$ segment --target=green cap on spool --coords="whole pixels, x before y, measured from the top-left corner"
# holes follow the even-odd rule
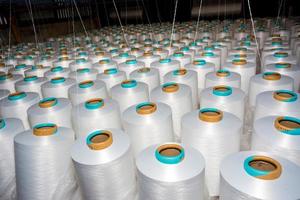
[[[40,101],[39,103],[39,107],[43,108],[47,108],[55,106],[58,102],[58,100],[54,97],[48,97],[50,98],[45,98]]]
[[[47,136],[55,134],[57,131],[57,126],[55,124],[51,123],[41,123],[43,124],[39,124],[33,127],[33,134],[37,136]]]
[[[97,109],[104,106],[104,100],[100,98],[94,98],[92,99],[91,99],[85,102],[85,106],[86,108],[91,110],[96,109]]]
[[[53,84],[59,84],[65,82],[65,78],[63,77],[54,77],[56,78],[52,78],[50,82]]]
[[[244,160],[244,168],[247,173],[249,175],[259,179],[266,180],[273,180],[277,178],[281,175],[282,169],[280,163],[270,157],[264,156],[254,155],[256,156],[251,156]]]
[[[4,128],[6,125],[6,124],[4,119],[0,119],[0,129]]]
[[[28,76],[23,79],[25,82],[31,82],[39,79],[38,78],[37,76]]]
[[[213,94],[219,96],[228,96],[232,94],[232,88],[230,86],[221,85],[213,87]]]
[[[282,117],[277,117],[274,124],[276,129],[283,133],[290,135],[295,135],[299,136],[300,134],[300,119],[294,117],[284,116]]]
[[[88,135],[86,139],[86,143],[90,149],[95,150],[101,150],[106,148],[110,146],[113,142],[112,134],[110,131],[104,130],[97,130]]]
[[[165,58],[167,59],[162,59],[158,62],[165,64],[163,63],[170,63],[171,61],[171,59],[169,58]]]
[[[16,93],[12,93],[8,96],[8,100],[13,101],[19,100],[24,98],[28,95],[24,92],[14,92]]]
[[[95,83],[91,80],[87,80],[87,81],[80,82],[79,84],[79,88],[85,89],[83,88],[89,88],[93,86],[94,84]]]
[[[137,81],[135,80],[126,80],[122,82],[121,85],[122,88],[132,88],[137,86]]]
[[[183,147],[177,144],[165,144],[158,147],[155,152],[155,155],[158,161],[165,164],[177,164],[181,162],[184,158],[185,155]]]

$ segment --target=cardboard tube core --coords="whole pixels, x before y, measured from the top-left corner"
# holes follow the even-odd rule
[[[150,68],[145,67],[143,68],[138,69],[138,73],[145,73],[150,72]]]
[[[179,85],[176,83],[167,83],[163,85],[162,88],[163,91],[169,93],[175,92],[179,90]]]
[[[85,80],[87,81],[83,81],[79,83],[79,87],[82,88],[88,88],[94,85],[94,82],[91,80]]]
[[[282,77],[281,76],[279,73],[275,72],[267,72],[263,74],[263,78],[266,80],[278,80]]]
[[[155,152],[155,157],[156,155],[157,160],[165,164],[176,164],[182,161],[184,157],[184,150],[180,145],[176,144],[165,144],[158,147]]]
[[[273,94],[273,96],[276,100],[286,102],[291,102],[297,100],[298,96],[297,98],[297,94],[291,91],[282,91],[278,90],[280,91],[275,91]]]
[[[277,68],[291,68],[292,65],[290,63],[286,63],[282,62],[280,63],[276,63],[275,66]]]
[[[230,75],[230,72],[227,70],[218,70],[216,73],[217,76],[220,77],[226,77]]]
[[[186,69],[177,69],[179,70],[174,70],[173,73],[175,75],[184,75],[188,72],[187,71]]]
[[[52,107],[57,104],[57,99],[53,97],[52,98],[48,98],[42,99],[39,103],[39,107],[43,108],[47,108]]]
[[[245,160],[244,166],[247,173],[256,178],[262,179],[265,180],[273,180],[277,178],[281,175],[282,169],[282,168],[279,162],[269,157],[265,156],[252,156]]]
[[[61,57],[60,61],[61,60],[62,61],[66,61],[70,59],[67,57]],[[67,54],[68,53],[64,54],[67,55]]]
[[[44,123],[46,124],[42,124],[36,125],[33,129],[33,134],[37,136],[47,136],[55,134],[57,131],[57,126],[55,124],[49,123]]]
[[[92,99],[91,99],[85,102],[85,107],[88,109],[96,109],[104,106],[104,100],[100,98],[94,98]]]
[[[104,74],[110,75],[115,74],[119,71],[115,68],[111,68],[109,69],[104,70]]]
[[[132,88],[137,86],[137,82],[134,80],[124,80],[123,82],[122,80],[121,87],[124,88]]]
[[[26,93],[24,92],[14,92],[16,93],[11,93],[8,97],[9,100],[18,100],[23,98],[26,97]]]
[[[212,108],[207,108],[205,109],[201,109],[199,113],[199,116],[200,120],[208,122],[217,122],[221,120],[222,120],[223,116],[223,112],[219,110]]]
[[[105,53],[101,51],[100,52],[96,52],[95,55],[97,56],[101,56],[105,55]]]
[[[181,151],[181,147],[178,145],[172,144],[168,144],[170,145],[163,145],[158,148],[159,153],[164,156],[169,156],[169,157],[173,156],[177,156],[179,155]]]
[[[247,64],[247,61],[244,59],[235,59],[237,60],[233,60],[232,63],[232,64],[237,65],[243,65]]]
[[[101,60],[100,59],[99,64],[106,64],[110,62],[109,59],[103,59],[105,60]]]
[[[100,150],[104,149],[108,147],[112,144],[113,141],[112,134],[110,131],[103,130],[101,131],[96,131],[90,134],[87,138],[87,144],[90,149],[95,150]]]
[[[276,129],[287,134],[294,135],[299,135],[300,133],[300,119],[299,119],[292,117],[278,117],[275,121],[275,123],[274,124]]]
[[[157,105],[155,103],[147,102],[146,103],[142,103],[137,105],[136,107],[136,111],[137,113],[142,115],[149,114],[150,114],[156,111],[157,109]]]
[[[222,85],[217,86],[213,87],[213,94],[217,95],[218,96],[228,96],[232,94],[232,88],[228,86]]]
[[[153,53],[151,52],[145,52],[143,55],[147,57],[153,56]]]

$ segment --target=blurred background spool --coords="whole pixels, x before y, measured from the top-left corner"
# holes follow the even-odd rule
[[[241,86],[241,77],[239,73],[233,72],[228,71],[228,70],[221,69],[215,72],[213,72],[207,73],[205,77],[205,88],[212,87],[220,85],[224,85],[236,88],[240,88]]]
[[[199,151],[189,146],[172,143],[165,143],[161,144],[152,145],[140,153],[136,160],[136,164],[138,173],[138,180],[139,196],[138,200],[146,200],[155,199],[159,200],[168,199],[195,200],[204,200],[204,190],[205,186],[204,179],[205,160]]]
[[[53,78],[59,77],[63,77],[68,78],[70,73],[70,69],[68,68],[64,68],[60,66],[56,66],[58,67],[54,67],[52,68],[48,71],[44,73],[44,77],[48,78],[49,80]]]
[[[109,99],[94,98],[86,101],[77,105],[72,108],[71,121],[72,119],[73,128],[75,132],[77,138],[81,136],[84,136],[96,130],[99,130],[113,128],[120,129],[122,128],[120,112],[118,104],[115,100]]]
[[[115,68],[111,68],[104,71],[103,73],[99,74],[98,73],[97,79],[105,82],[107,89],[110,95],[111,95],[111,88],[118,84],[119,84],[123,81],[126,80],[126,73]]]
[[[55,60],[54,57],[43,55],[45,56],[41,56],[40,59],[39,57],[35,64],[37,65],[41,65],[47,67],[52,67],[52,64],[54,61]]]
[[[61,67],[65,68],[69,68],[69,64],[73,62],[74,60],[68,57],[61,57],[59,58],[58,59],[58,60],[53,62],[53,67],[61,66]]]
[[[112,58],[110,57],[112,56],[108,53],[104,51],[98,51],[94,52],[95,53],[89,55],[89,59],[93,64],[99,62],[100,60],[104,60]]]
[[[163,103],[159,103],[143,102],[136,105],[131,106],[125,110],[122,116],[122,120],[125,132],[130,136],[133,151],[135,156],[136,156],[143,150],[149,146],[155,144],[164,142],[173,141],[173,134],[172,113],[170,107]]]
[[[220,48],[215,48],[215,45],[212,45],[211,43],[209,44],[205,46],[204,46],[202,54],[209,53],[210,53],[210,52],[219,57],[220,61],[220,64],[218,65],[218,69],[222,68],[221,67],[222,60],[223,61],[225,61],[225,58],[228,56],[225,54],[223,54]]]
[[[254,63],[247,62],[246,60],[242,59],[236,59],[238,60],[233,60],[232,63],[225,63],[224,67],[223,69],[240,74],[241,78],[241,88],[247,95],[248,93],[248,91],[251,77],[255,75],[256,73],[256,64]]]
[[[20,91],[27,92],[34,92],[38,93],[41,98],[42,96],[41,89],[41,85],[46,82],[48,81],[48,79],[44,77],[30,76],[28,76],[21,80],[15,83],[15,88],[17,92],[22,92]]]
[[[285,62],[293,64],[297,64],[297,58],[294,56],[287,54],[289,53],[283,52],[277,52],[272,55],[270,55],[266,56],[264,61],[263,66],[265,66],[269,64],[272,64]]]
[[[244,122],[245,108],[246,95],[245,94],[242,90],[237,88],[233,88],[229,86],[222,85],[218,85],[220,86],[211,87],[204,90],[202,92],[200,95],[200,108],[217,108],[217,109],[231,113],[238,117],[241,121],[242,122]]]
[[[14,148],[14,138],[16,135],[24,130],[23,124],[21,120],[14,118],[3,118],[5,119],[0,119],[0,139],[1,151],[6,153],[1,153],[0,156],[1,163],[0,168],[0,195],[1,199],[15,199],[15,191],[16,187],[15,182],[15,171]]]
[[[191,63],[192,58],[191,55],[185,54],[182,52],[176,52],[171,56],[171,60],[172,59],[176,60],[180,62],[180,68],[182,68],[186,65]]]
[[[50,97],[63,98],[68,98],[68,90],[71,86],[75,84],[75,80],[70,78],[58,77],[54,78],[41,85],[41,90],[44,98]]]
[[[296,118],[288,116],[281,116],[283,117],[275,116],[269,116],[260,119],[254,122],[254,130],[252,135],[251,148],[252,150],[263,151],[271,153],[282,157],[294,162],[295,163],[300,166],[300,118]]]
[[[256,63],[257,63],[256,55],[254,54],[235,54],[228,56],[226,62],[231,62],[236,59],[243,59],[247,61],[247,62]]]
[[[296,108],[300,108],[300,103],[299,94],[289,90],[278,90],[274,91],[271,91],[263,92],[258,95],[256,99],[256,105],[254,113],[254,121],[269,115],[289,116],[293,117],[300,118],[300,110]]]
[[[12,93],[15,92],[15,83],[20,80],[22,80],[23,76],[21,75],[13,75],[9,73],[8,74],[4,74],[0,75],[0,89],[4,89],[8,90]]]
[[[74,141],[74,133],[70,128],[58,127],[55,124],[47,123],[36,125],[33,129],[25,131],[17,135],[14,140],[16,171],[17,197],[19,199],[29,200],[72,199],[72,197],[76,183],[74,176],[74,170],[72,164],[70,152],[71,151],[71,147]]]
[[[189,62],[190,64],[193,59],[195,55],[196,52],[193,48],[192,50],[189,46],[185,46],[180,48],[180,52],[184,53],[185,54],[190,56],[191,58]],[[190,41],[189,39],[181,39],[187,42],[184,43],[186,44],[184,45],[188,45]]]
[[[168,56],[172,55],[173,54],[177,51],[178,51],[179,48],[175,46],[171,45],[171,46],[168,44],[164,46],[164,49],[168,51]]]
[[[283,75],[289,76],[289,77],[293,78],[294,82],[294,87],[295,91],[299,92],[300,86],[300,67],[296,65],[293,65],[289,63],[278,63],[274,64],[271,64],[264,67],[264,72],[277,72]]]
[[[167,59],[162,59],[158,61],[154,62],[151,64],[151,68],[156,68],[159,72],[160,79],[161,83],[163,82],[164,78],[164,77],[168,72],[176,70],[180,68],[180,62],[176,60],[173,60],[169,58],[165,58]]]
[[[29,69],[31,68],[31,66],[24,64],[20,64],[18,65],[17,65],[13,68],[9,70],[9,74],[10,73],[14,75],[22,75],[23,77],[25,76],[24,72]]]
[[[215,54],[216,53],[210,52],[203,52],[199,55],[195,55],[195,60],[205,60],[206,62],[213,63],[215,67],[215,70],[217,70],[221,68],[220,64],[221,60],[220,56]]]
[[[90,68],[92,67],[92,63],[88,60],[84,58],[81,58],[77,59],[71,63],[69,65],[69,69],[72,71],[70,72],[77,71],[79,69]]]
[[[92,80],[96,80],[98,74],[97,70],[93,69],[86,68],[82,68],[70,73],[69,76],[71,78],[75,80],[79,83],[83,81]]]
[[[25,130],[30,128],[27,113],[27,109],[39,101],[39,96],[37,93],[31,92],[26,92],[28,93],[22,92],[15,92],[17,93],[12,93],[7,97],[1,100],[0,103],[0,117],[3,118],[17,118],[21,120],[24,126]]]
[[[141,47],[142,45],[138,43],[134,44],[139,47],[135,47],[131,48],[131,49],[129,53],[134,56],[138,59],[138,57],[142,56],[144,54],[144,50],[141,49]]]
[[[10,91],[5,89],[0,89],[0,100],[4,99],[6,97],[10,94]]]
[[[138,103],[149,101],[149,91],[148,87],[145,83],[139,82],[135,80],[126,80],[119,84],[118,84],[111,89],[111,97],[118,102],[120,108],[121,114],[129,107]]]
[[[112,60],[116,62],[118,64],[120,64],[127,61],[128,60],[134,60],[136,59],[135,56],[127,54],[129,53],[127,52],[123,52],[125,53],[120,53],[119,55],[112,57]]]
[[[187,70],[192,70],[196,72],[197,72],[198,86],[198,96],[199,96],[201,92],[205,87],[205,80],[206,74],[208,74],[210,72],[214,72],[215,68],[214,64],[213,63],[209,63],[204,60],[194,60],[193,62],[184,66]]]
[[[182,69],[178,69],[167,73],[164,77],[164,83],[171,82],[173,82],[187,85],[188,86],[191,88],[192,96],[192,101],[193,109],[197,109],[198,107],[198,85],[197,74],[195,71],[191,70]]]
[[[52,68],[48,67],[45,67],[41,65],[34,65],[36,66],[32,66],[31,69],[29,69],[24,72],[25,76],[25,77],[30,76],[44,77],[44,73],[50,70]]]
[[[264,48],[264,49],[261,54],[262,59],[261,63],[262,61],[261,71],[264,71],[264,67],[269,64],[264,64],[267,56],[274,56],[274,54],[279,52],[280,53],[286,53],[290,55],[292,53],[290,49],[289,50],[289,46],[287,49],[282,47],[282,46],[278,48],[267,49],[265,48],[266,46]],[[283,61],[278,60],[278,63],[283,62]]]
[[[6,66],[5,63],[4,63],[0,61],[0,70],[1,74],[4,73],[2,74],[9,73],[7,72],[13,68],[13,66],[12,65]]]
[[[139,69],[138,69],[131,72],[129,78],[135,80],[139,82],[142,82],[148,85],[149,91],[151,94],[151,91],[155,88],[160,85],[159,74],[158,70],[154,68],[145,68],[147,67]]]
[[[150,67],[153,62],[155,62],[159,61],[161,57],[160,55],[156,55],[150,52],[146,52],[148,53],[145,53],[141,56],[137,58],[137,61],[143,62],[145,66],[146,67]]]
[[[31,127],[33,127],[38,124],[45,123],[53,123],[60,127],[63,127],[72,128],[71,117],[71,111],[72,107],[71,103],[68,99],[64,98],[57,98],[52,97],[48,98],[45,98],[39,101],[39,103],[35,104],[28,108],[27,112],[28,116],[28,119]]]
[[[256,151],[245,151],[233,154],[225,158],[222,163],[220,169],[221,184],[220,189],[220,200],[237,200],[244,199],[255,200],[259,199],[263,200],[274,199],[272,200],[291,199],[299,199],[300,197],[299,185],[300,181],[300,168],[295,164],[283,158],[268,153]]]
[[[69,88],[68,93],[69,98],[73,106],[77,105],[86,101],[93,98],[101,98],[103,99],[108,98],[108,94],[105,83],[103,81],[99,80],[91,81],[92,80],[89,80],[81,82],[79,84],[75,84]]]
[[[106,69],[117,68],[117,64],[116,62],[109,59],[102,59],[104,60],[100,60],[99,62],[93,64],[92,68],[93,68],[97,70],[99,74],[104,72]]]
[[[154,48],[153,50],[153,54],[155,55],[159,55],[161,58],[162,59],[166,59],[168,56],[168,50],[163,49],[159,47],[158,48]]]
[[[146,67],[144,66],[146,65],[142,62],[135,60],[127,60],[126,62],[118,64],[118,69],[125,72],[126,73],[126,77],[129,78],[130,73],[134,71],[135,70],[142,68]]]
[[[167,104],[171,108],[172,112],[173,125],[174,129],[175,137],[176,140],[180,140],[181,136],[180,132],[181,130],[181,119],[183,115],[189,112],[193,109],[192,105],[191,90],[187,85],[174,83],[170,82],[172,83],[166,83],[154,89],[150,94],[150,100],[154,102],[161,102]]]
[[[219,172],[221,161],[227,156],[240,150],[240,139],[242,128],[242,124],[241,120],[234,115],[230,113],[221,111],[217,109],[213,108],[204,108],[199,111],[193,111],[183,116],[182,121],[181,133],[182,137],[182,143],[186,145],[190,145],[195,148],[201,152],[205,159],[206,165],[205,174],[206,180],[206,184],[208,188],[209,196],[211,197],[219,195],[219,185],[220,181],[219,176]]]
[[[106,200],[113,199],[131,200],[135,199],[136,191],[135,168],[130,143],[129,137],[120,130],[116,129],[110,129],[108,130],[97,130],[91,133],[87,133],[88,135],[84,137],[80,137],[73,146],[72,151],[72,157],[79,181],[79,184],[83,198],[87,200],[100,199]]]
[[[250,81],[249,94],[249,106],[254,107],[256,102],[256,98],[259,93],[266,91],[279,90],[284,89],[289,90],[293,90],[293,83],[294,83],[292,78],[275,72],[264,72],[266,73],[256,75],[252,77]]]

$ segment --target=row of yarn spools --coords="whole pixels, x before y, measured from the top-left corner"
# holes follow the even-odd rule
[[[134,152],[138,152],[145,145],[155,144],[160,142],[165,142],[174,141],[172,131],[173,127],[172,120],[172,112],[175,107],[174,104],[164,106],[166,109],[159,112],[159,108],[155,110],[157,114],[152,117],[160,117],[154,121],[144,118],[138,114],[137,110],[146,107],[150,108],[155,106],[148,104],[133,106],[123,113],[123,126],[126,132],[131,135],[132,147]],[[120,126],[120,116],[117,103],[113,100],[107,99],[107,101],[99,99],[91,99],[74,107],[72,116],[75,133],[79,131],[85,132],[90,132],[96,129],[106,129],[102,125],[104,124],[111,128],[114,125]],[[241,120],[231,114],[234,125],[225,121],[226,126],[217,126],[212,132],[219,135],[213,135],[213,141],[209,141],[199,138],[198,133],[202,133],[212,127],[210,122],[207,128],[200,124],[203,129],[196,129],[190,120],[186,122],[186,127],[192,128],[183,131],[187,133],[192,133],[192,130],[197,130],[192,140],[186,143],[189,144],[198,138],[209,146],[199,145],[204,148],[201,152],[212,147],[213,154],[207,155],[210,157],[216,153],[215,155],[223,155],[233,147],[238,151],[240,145],[239,136],[241,130],[242,124]],[[274,92],[273,91],[261,93],[258,97],[262,103],[260,109],[260,113],[257,105],[257,118],[267,115],[276,115],[276,114],[288,116],[299,115],[299,111],[296,109],[299,105],[299,95],[290,91],[283,90]],[[40,101],[30,108],[28,110],[29,121],[37,120],[37,124],[44,122],[54,122],[56,119],[58,124],[66,122],[70,124],[70,117],[71,103],[66,99],[47,98]],[[189,88],[183,84],[167,83],[157,89],[158,93],[169,93],[177,91],[181,88]],[[6,98],[20,104],[20,100],[25,99],[35,93],[18,93],[12,94]],[[233,88],[221,86],[213,88],[212,94],[224,94],[229,93]],[[283,148],[289,152],[292,148],[297,148],[298,144],[294,147],[287,140],[295,140],[297,136],[295,133],[295,137],[288,136],[284,139],[287,144],[287,149]],[[293,118],[286,117],[288,122],[295,125],[281,130],[292,130],[300,124]],[[225,139],[220,137],[220,130],[228,130],[233,133],[232,138],[224,134]],[[295,161],[298,153],[293,152],[291,158],[284,154],[284,157]],[[216,146],[224,146],[219,141],[227,142],[227,146],[218,150]],[[268,136],[265,140],[265,149],[270,146]],[[280,135],[278,141],[274,148],[279,148],[281,141]],[[21,108],[17,114],[15,112],[15,117],[19,117],[24,108]],[[145,109],[144,114],[152,114]],[[218,183],[212,182],[213,186],[217,187]],[[218,176],[217,170],[213,170],[216,176]],[[213,142],[215,139],[218,145],[215,146]],[[126,82],[122,84],[132,84],[132,82]],[[183,134],[181,135],[182,143],[184,140]],[[36,102],[39,95],[35,94]],[[214,110],[209,110],[209,112],[217,112]],[[271,123],[266,128],[269,130]],[[179,106],[183,106],[187,104],[179,104]],[[4,109],[7,106],[2,104]],[[11,108],[7,113],[12,112]],[[215,177],[210,174],[208,177]],[[267,131],[264,130],[262,136]],[[32,115],[30,118],[30,109]],[[118,120],[115,117],[119,115]],[[196,110],[191,112],[197,113]],[[160,102],[164,100],[156,100]],[[220,162],[219,158],[216,162]],[[180,134],[184,133],[181,130]],[[215,138],[220,138],[220,141]],[[214,163],[213,166],[218,166]],[[224,97],[225,95],[219,95]],[[190,97],[190,103],[192,98]]]
[[[283,112],[278,114],[282,115],[286,115],[287,116],[291,115],[289,113],[285,113],[285,111],[290,110],[293,112],[295,109],[295,105],[299,102],[298,98],[298,94],[294,93],[290,91],[277,91],[276,93],[273,92],[269,92],[267,96],[269,97],[269,101],[265,101],[268,107],[271,99],[272,100],[279,104],[286,106],[288,105],[289,109],[284,108],[286,107],[282,107]],[[105,105],[110,104],[104,100],[100,99],[94,99],[90,100],[86,99],[82,101],[82,108],[84,107],[84,109],[79,109],[78,108],[77,115],[82,115],[82,119],[87,117],[88,116],[84,114],[83,110],[97,110],[97,112],[105,107]],[[143,117],[140,121],[135,119],[133,121],[133,126],[129,120],[127,130],[130,130],[134,136],[140,136],[139,132],[140,133],[147,133],[146,130],[151,130],[150,134],[145,135],[148,136],[154,134],[155,127],[166,127],[167,126],[159,125],[157,126],[158,122],[163,121],[163,120],[159,119],[157,123],[157,124],[153,125],[153,123],[148,127],[147,125],[144,131],[144,129],[138,129],[140,128],[142,124],[134,124],[135,122],[146,123],[147,123]],[[180,91],[180,87],[181,88],[187,87],[186,91],[190,91],[189,93],[192,94],[192,91],[196,91],[197,89],[192,90],[188,87],[183,85],[177,81],[174,81],[178,83],[177,84],[173,82],[169,83],[167,83],[157,88],[158,93],[174,93]],[[132,117],[133,116],[137,113],[138,113],[138,110],[141,110],[143,114],[152,114],[150,113],[154,110],[156,111],[152,113],[157,113],[159,109],[157,109],[160,106],[146,103],[147,104],[136,106],[138,105],[133,105],[133,107],[132,112],[135,113],[131,115],[130,112],[128,115]],[[217,87],[211,88],[211,91],[208,93],[220,97],[227,97],[232,95],[235,88],[228,87],[222,86]],[[60,101],[58,100],[60,99],[51,98],[47,98],[49,99],[45,99],[38,103],[36,101],[37,107],[43,108],[53,108],[56,106],[62,104],[60,103],[56,103]],[[139,82],[133,81],[126,81],[120,84],[120,88],[126,88],[129,92],[132,88],[136,88],[139,84]],[[20,100],[25,98],[30,95],[28,94],[30,93],[24,95],[24,93],[16,93],[18,94],[13,94],[6,98],[11,100],[12,101],[21,102]],[[169,116],[173,114],[173,121],[175,121],[175,117],[174,116],[176,112],[175,110],[174,112],[174,107],[182,107],[186,105],[190,105],[191,104],[184,103],[174,106],[176,102],[180,101],[175,99],[174,103],[170,103],[169,105],[171,109],[172,114],[170,114],[170,112],[163,111],[163,113],[169,113]],[[270,80],[281,80],[282,76],[278,74],[274,73],[267,73],[262,75],[263,79]],[[140,145],[142,145],[141,139],[136,140],[132,139],[131,138],[136,138],[130,136],[130,138],[132,143],[132,147],[133,149],[137,149],[141,148]],[[180,69],[180,71],[177,67],[171,74],[177,75],[184,75],[188,74],[188,70]],[[219,77],[227,77],[228,73],[230,75],[234,73],[235,72],[229,72],[225,70],[221,70],[211,74],[216,74],[222,75]],[[220,120],[220,114],[218,114],[217,110],[209,110],[205,112],[208,113],[217,113],[212,115],[216,115],[219,117],[215,117],[215,123],[216,121],[217,123],[216,118]],[[287,121],[291,124],[291,120],[294,124],[297,124],[297,120],[293,118],[289,118],[281,123],[286,124],[286,120]],[[79,130],[81,125],[83,124],[90,123],[91,119],[90,118],[84,123],[78,123],[78,127],[74,128],[76,134],[76,130]],[[121,107],[122,102],[120,101],[124,99],[122,95],[120,96],[116,96],[115,98],[119,103]],[[82,87],[84,87],[93,85],[94,84],[90,81],[86,81],[86,82],[80,84],[82,85],[86,85]],[[230,147],[233,146],[238,146],[240,145],[236,145],[237,138],[235,137],[234,136],[235,140],[230,140],[230,139],[227,141],[236,141],[231,143],[230,142]],[[180,136],[182,127],[180,129],[180,118],[178,123],[174,124],[174,128],[177,124],[179,124],[179,133]],[[172,122],[167,123],[164,121],[164,124],[168,124],[169,130],[171,126],[172,128]],[[207,63],[202,60],[196,60],[196,63]],[[152,100],[151,93],[150,96],[151,101],[160,102],[163,100]],[[200,95],[200,105],[202,104],[201,97],[205,98],[205,95]],[[193,99],[191,96],[193,95],[186,95],[189,96],[189,100],[191,103]],[[216,195],[212,192],[211,186],[209,186],[209,190],[212,195]],[[206,169],[211,169],[210,165],[207,162]],[[150,186],[154,182],[146,182],[146,185]],[[218,187],[219,184],[215,183],[217,184],[213,184],[212,183],[213,187]],[[170,139],[161,142],[168,142],[172,141],[172,139]],[[204,156],[206,159],[206,154],[202,151],[200,149],[201,152]],[[64,78],[56,78],[53,80],[61,80]],[[140,101],[135,103],[141,103],[139,102],[147,101],[149,99],[146,100],[141,100]],[[275,88],[271,89],[267,89],[269,90],[282,89],[280,88]],[[99,128],[97,127],[98,131],[99,129],[101,130],[106,129],[101,127]],[[56,88],[56,91],[59,92],[61,88]],[[295,129],[295,125],[294,128],[292,125],[292,128],[288,127],[290,132],[290,129]],[[88,131],[87,132],[83,134],[90,133],[93,131],[87,130]],[[227,127],[226,129],[232,128],[233,130],[233,126],[229,126],[229,128]],[[218,107],[216,106],[203,106],[206,107]],[[270,111],[276,111],[271,107]],[[96,123],[97,124],[102,120],[97,120]],[[123,123],[125,131],[127,132],[125,127],[125,123]],[[222,156],[226,151],[222,150]],[[278,165],[274,165],[277,163],[273,162],[274,166],[280,166]],[[240,121],[235,117],[236,122]],[[133,128],[131,128],[135,126],[138,127],[137,129]],[[63,81],[57,81],[57,83],[61,83]],[[117,95],[121,92],[117,91],[116,93]],[[178,134],[173,135],[173,137],[176,136],[178,137]],[[145,142],[145,144],[150,144],[150,142]],[[225,149],[230,149],[227,145]],[[195,194],[194,192],[190,192],[189,194]],[[221,130],[218,126],[217,131]],[[207,184],[209,185],[210,180],[209,182],[207,179]],[[206,144],[210,144],[210,142],[205,142]],[[214,171],[218,173],[217,169],[212,171]],[[167,196],[172,195],[167,193],[166,193]],[[142,67],[143,71],[147,71],[149,70],[145,70]],[[115,69],[113,70],[107,70],[110,71],[116,71]],[[79,88],[80,83],[79,85],[75,85]],[[57,120],[60,121],[64,121],[61,119]],[[197,131],[202,133],[202,130]],[[205,149],[209,148],[206,145]],[[229,195],[233,198],[234,195]],[[263,112],[263,114],[269,114],[264,112]],[[112,118],[106,117],[109,119],[114,119]],[[190,122],[189,121],[188,126],[190,126]],[[181,136],[182,138],[182,143],[183,141],[183,136]],[[155,143],[162,143],[159,141]],[[179,196],[181,194],[175,193]],[[41,115],[40,117],[36,117],[38,118],[42,118]],[[216,133],[220,133],[221,132],[217,132],[213,131]],[[168,59],[164,59],[169,61],[171,61]],[[222,107],[221,110],[225,110]],[[159,116],[162,116],[161,112]],[[241,122],[239,123],[235,123],[238,124],[243,123]],[[135,133],[134,130],[138,130]],[[71,181],[69,182],[73,183],[75,182]],[[156,193],[157,195],[157,191],[152,193]],[[289,88],[283,88],[286,89],[291,89]],[[239,111],[238,114],[236,115],[240,115]],[[55,118],[51,117],[52,119],[50,120],[54,119]],[[207,176],[210,177],[215,177],[213,176]],[[263,91],[259,91],[258,93],[259,93]],[[95,97],[100,97],[96,95]],[[275,107],[277,108],[277,103],[276,105]],[[238,106],[233,106],[234,108]],[[181,150],[179,149],[177,145],[177,149]],[[190,84],[184,83],[188,85]],[[293,84],[289,84],[289,86],[291,85]],[[197,97],[196,100],[198,100],[199,101]],[[207,102],[211,102],[210,100]],[[113,110],[115,109],[111,109],[109,110]],[[234,111],[230,111],[228,112],[232,112]],[[49,120],[47,120],[49,124]],[[40,123],[42,122],[38,122],[38,124]],[[164,132],[168,132],[166,131],[164,130]],[[150,138],[150,140],[152,139],[154,138]],[[191,139],[192,141],[195,139]],[[286,156],[284,155],[284,157],[288,157]],[[154,92],[155,90],[151,91]],[[210,146],[213,146],[213,142],[212,145]],[[68,117],[65,118],[68,119]],[[85,128],[84,125],[83,128]],[[211,155],[208,156],[211,157]],[[177,185],[179,185],[178,182]],[[159,68],[160,69],[163,67]],[[151,67],[150,70],[152,69]],[[219,85],[221,84],[216,84]],[[183,95],[178,95],[181,96]],[[166,103],[168,102],[163,102]],[[22,111],[17,111],[20,112]],[[273,113],[276,114],[278,113]],[[90,113],[89,116],[91,115]],[[92,116],[95,117],[97,116]],[[120,119],[122,118],[121,116]],[[130,117],[125,117],[128,118]],[[212,148],[215,149],[217,148]],[[219,162],[221,161],[216,161]],[[89,187],[91,186],[86,186]],[[174,192],[173,190],[172,193]]]
[[[254,132],[252,140],[252,151],[239,152],[239,147],[242,123],[237,117],[230,113],[211,108],[196,110],[186,114],[182,119],[182,143],[173,143],[172,136],[168,135],[172,129],[171,110],[166,104],[145,102],[131,107],[124,112],[124,125],[126,133],[119,129],[97,129],[80,136],[74,141],[75,134],[71,128],[59,127],[52,123],[41,123],[28,130],[25,130],[20,119],[8,118],[0,120],[1,146],[5,152],[1,157],[2,164],[1,169],[1,193],[2,199],[14,199],[14,178],[16,174],[16,194],[19,199],[82,199],[146,199],[206,199],[206,188],[211,196],[220,195],[220,199],[299,199],[300,193],[298,189],[300,169],[299,165],[299,136],[300,118],[269,116],[259,119],[254,124]],[[160,132],[161,138],[157,138],[157,132],[162,123],[166,123],[164,132]],[[155,137],[157,141],[151,144]]]

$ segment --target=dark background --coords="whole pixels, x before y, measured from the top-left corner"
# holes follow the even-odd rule
[[[9,25],[10,14],[10,3],[11,1],[12,26],[13,42],[32,41],[33,31],[32,20],[29,13],[31,7],[34,22],[39,39],[42,40],[48,37],[54,37],[65,34],[71,33],[74,31],[79,32],[83,31],[77,12],[74,5],[75,1],[86,29],[98,28],[110,25],[119,25],[119,21],[116,17],[115,9],[112,0],[10,0],[0,0],[0,42],[5,44]],[[142,23],[146,24],[172,21],[173,17],[175,4],[176,0],[115,0],[116,5],[123,25]],[[201,19],[224,19],[249,18],[249,12],[247,0],[203,0]],[[250,0],[253,17],[277,17],[280,4],[281,6],[279,17],[288,17],[300,15],[299,0]],[[196,20],[197,16],[191,14],[191,9],[197,10],[199,5],[199,0],[178,0],[176,20],[180,22],[191,20]],[[231,12],[227,9],[234,4],[238,6],[238,10]],[[129,13],[134,13],[140,11],[141,15],[130,17]],[[204,14],[210,6],[214,12],[209,14]]]

